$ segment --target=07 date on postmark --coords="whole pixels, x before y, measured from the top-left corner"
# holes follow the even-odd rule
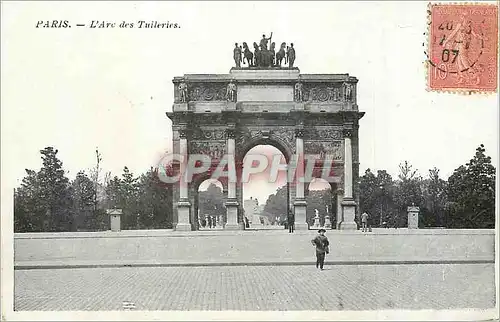
[[[427,86],[430,91],[475,92],[497,92],[498,64],[498,6],[494,4],[468,4],[429,4],[428,11],[428,27],[427,72]]]

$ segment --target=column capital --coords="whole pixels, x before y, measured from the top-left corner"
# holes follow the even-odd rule
[[[295,137],[298,138],[303,138],[304,136],[304,132],[306,131],[302,128],[296,128],[295,131]]]
[[[187,139],[188,135],[188,129],[184,127],[183,128],[179,128],[179,137],[182,139]]]
[[[343,136],[345,138],[352,138],[353,134],[353,130],[354,129],[346,128],[342,130]]]
[[[229,128],[225,130],[226,138],[229,139],[234,139],[236,135],[236,130],[232,128]]]

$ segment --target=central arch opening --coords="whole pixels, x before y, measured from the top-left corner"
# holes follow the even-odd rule
[[[224,225],[227,220],[227,212],[224,204],[225,200],[223,192],[223,185],[219,180],[213,179],[206,179],[198,186],[197,203],[197,212],[196,217],[198,221],[198,230],[206,230],[223,229]]]
[[[336,226],[336,213],[335,204],[333,198],[333,189],[330,183],[321,178],[314,178],[309,184],[306,198],[307,204],[306,215],[306,219],[309,224],[310,229],[326,228],[329,229]]]
[[[260,144],[253,147],[245,154],[244,159],[252,157],[252,160],[264,157],[267,161],[267,167],[263,170],[249,176],[248,181],[242,183],[243,207],[243,218],[246,229],[284,229],[290,202],[289,197],[289,188],[287,180],[287,161],[284,154],[277,148],[269,144]],[[276,169],[273,165],[273,161],[275,165],[279,162],[281,170]],[[258,161],[253,161],[253,167],[258,167]]]

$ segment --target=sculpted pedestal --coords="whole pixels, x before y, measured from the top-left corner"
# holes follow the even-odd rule
[[[295,230],[307,230],[309,229],[309,225],[306,221],[306,208],[307,204],[305,199],[300,199],[295,201],[294,205],[295,213],[295,220],[294,224],[295,226]]]
[[[242,226],[238,224],[238,209],[239,203],[235,200],[229,200],[224,204],[226,205],[227,215],[227,222],[224,227],[225,230],[241,230]]]
[[[178,202],[177,210],[178,208],[178,222],[176,225],[175,230],[178,231],[191,231],[191,225],[189,220],[190,216],[191,203],[188,201],[184,201],[182,200]]]

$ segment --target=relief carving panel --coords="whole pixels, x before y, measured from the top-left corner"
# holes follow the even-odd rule
[[[222,101],[226,100],[226,94],[227,90],[226,88],[226,84],[198,84],[194,83],[189,85],[188,90],[188,95],[189,101]]]
[[[202,154],[207,155],[213,160],[221,160],[224,155],[226,146],[225,142],[205,142],[195,141],[190,143],[190,154]]]
[[[331,157],[332,160],[337,161],[343,161],[343,146],[342,141],[338,140],[340,141],[322,142],[308,141],[304,142],[304,148],[305,154],[316,155],[318,158],[323,159],[327,156]]]
[[[224,140],[225,138],[223,129],[205,129],[195,128],[193,131],[192,138],[195,140]]]
[[[307,140],[340,140],[343,138],[342,135],[342,131],[339,127],[339,129],[335,128],[331,129],[325,128],[316,129],[318,128],[308,128],[305,130],[305,134],[304,138]]]
[[[303,87],[303,101],[318,102],[338,102],[342,101],[342,85],[338,83],[330,84],[309,84],[305,83]]]

